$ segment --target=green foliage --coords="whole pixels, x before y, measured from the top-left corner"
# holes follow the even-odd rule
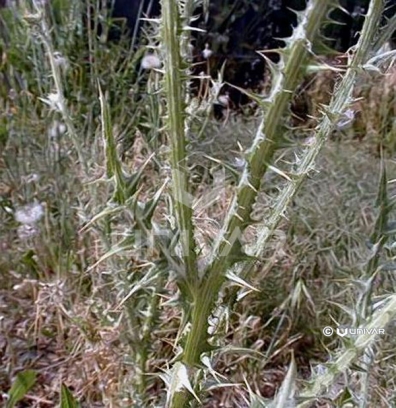
[[[35,384],[36,383],[37,375],[34,370],[27,370],[17,374],[16,378],[8,394],[9,398],[6,405],[7,408],[11,408],[15,407],[18,402],[22,400]]]
[[[61,395],[60,408],[78,408],[81,406],[80,405],[74,397],[71,392],[66,385],[62,384],[61,387]]]

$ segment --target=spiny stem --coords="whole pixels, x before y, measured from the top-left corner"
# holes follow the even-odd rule
[[[164,58],[164,69],[165,91],[167,98],[167,128],[170,138],[172,153],[171,159],[173,196],[176,213],[177,225],[181,235],[182,257],[185,264],[186,272],[185,281],[192,292],[198,281],[196,262],[192,201],[192,197],[188,189],[189,177],[187,162],[185,124],[185,111],[186,83],[180,45],[179,37],[181,30],[181,24],[177,2],[169,0],[162,0],[162,40],[166,47],[163,54]]]
[[[308,4],[300,24],[296,29],[287,49],[288,54],[284,71],[278,77],[269,101],[270,106],[258,130],[252,149],[248,166],[241,177],[237,193],[226,219],[224,227],[214,247],[211,264],[207,269],[199,291],[195,296],[191,322],[192,326],[188,335],[182,358],[183,363],[190,368],[199,365],[201,354],[208,350],[208,319],[213,308],[216,297],[225,279],[225,272],[233,263],[231,256],[238,255],[238,241],[243,231],[250,223],[250,215],[259,190],[261,181],[277,149],[281,136],[280,130],[284,114],[293,93],[299,84],[300,79],[305,71],[305,67],[310,55],[310,46],[317,34],[321,24],[331,5],[332,0],[312,0]],[[172,404],[172,408],[185,408],[190,400],[190,394],[184,391],[176,394]]]

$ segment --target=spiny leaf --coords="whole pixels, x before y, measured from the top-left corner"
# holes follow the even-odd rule
[[[126,186],[126,179],[122,169],[122,165],[117,154],[116,143],[112,128],[110,109],[101,88],[99,82],[98,84],[100,105],[101,105],[101,113],[102,135],[105,147],[106,165],[107,177],[115,182],[114,183],[115,189],[113,197],[113,201],[123,205],[127,197]]]
[[[252,291],[260,292],[258,289],[251,285],[241,278],[232,272],[230,271],[229,270],[226,274],[226,276],[229,280],[233,282],[239,286]]]
[[[168,184],[168,180],[165,180],[164,184],[163,184],[155,194],[153,198],[147,201],[144,205],[143,213],[143,217],[142,217],[145,221],[147,225],[151,222],[152,218],[160,200],[163,192],[164,191],[167,184]]]
[[[211,361],[208,356],[203,356],[201,359],[202,364],[208,369],[208,371],[213,377],[217,382],[217,383],[221,384],[221,381],[220,376],[223,380],[227,380],[227,378],[214,370],[212,366]]]
[[[110,205],[109,205],[105,208],[98,214],[95,215],[92,219],[87,222],[87,224],[82,227],[79,232],[81,233],[85,231],[93,224],[103,218],[110,218],[117,215],[125,209],[123,206],[115,206],[112,204]]]
[[[134,231],[131,231],[128,236],[123,239],[120,243],[114,246],[107,252],[104,255],[100,257],[98,261],[88,268],[88,272],[90,271],[99,265],[99,264],[113,256],[121,252],[123,252],[134,249],[136,245],[136,236],[137,236]],[[140,238],[140,236],[137,237]]]
[[[381,29],[378,37],[373,48],[373,52],[375,53],[379,51],[382,46],[388,41],[390,40],[393,34],[396,29],[396,14],[388,20],[386,25]]]
[[[260,95],[237,86],[230,83],[227,83],[225,84],[237,90],[248,97],[251,100],[255,102],[260,106],[263,104],[263,97]]]
[[[201,403],[198,397],[195,393],[192,387],[188,376],[188,372],[186,366],[180,362],[176,362],[172,370],[172,372],[160,377],[164,380],[168,387],[167,406],[169,406],[169,404],[177,393],[182,392],[186,390],[192,394],[199,403]]]
[[[140,181],[144,170],[148,164],[152,159],[154,155],[155,154],[151,154],[143,164],[142,164],[137,172],[126,178],[126,189],[127,197],[131,197],[136,194],[139,184]]]
[[[293,400],[295,384],[297,374],[295,361],[292,355],[292,360],[289,369],[280,389],[279,393],[278,393],[273,406],[275,408],[284,408],[288,406],[293,406],[294,404],[290,405]]]
[[[306,74],[309,75],[317,73],[332,71],[333,72],[338,72],[342,73],[345,72],[345,68],[337,68],[336,66],[332,66],[328,64],[324,63],[314,63],[307,66]]]

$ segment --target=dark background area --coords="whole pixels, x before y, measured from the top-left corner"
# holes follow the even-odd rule
[[[281,39],[290,36],[297,21],[296,14],[291,10],[304,10],[307,0],[211,0],[206,14],[203,9],[197,10],[198,20],[193,24],[206,31],[202,33],[194,33],[194,57],[196,62],[203,62],[196,66],[197,73],[204,70],[215,78],[221,66],[225,63],[224,80],[239,87],[256,89],[262,81],[265,68],[265,61],[257,54],[256,50],[270,50],[285,46]],[[328,47],[327,52],[331,50],[341,53],[345,52],[356,43],[364,21],[364,17],[369,4],[369,0],[341,0],[341,6],[346,10],[336,9],[330,14],[329,24],[324,28],[321,42]],[[113,17],[117,19],[126,18],[126,25],[130,33],[135,32],[139,16],[155,17],[160,14],[160,0],[145,0],[141,1],[115,0],[113,11]],[[227,91],[236,105],[244,102],[244,96],[234,89],[228,87]],[[388,0],[384,21],[396,13],[396,2]],[[208,66],[202,53],[206,46],[213,52]],[[120,36],[120,30],[114,30],[110,34],[110,39],[115,40]],[[277,53],[268,53],[268,57],[277,60]]]

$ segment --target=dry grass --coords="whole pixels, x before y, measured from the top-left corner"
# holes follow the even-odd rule
[[[220,344],[236,348],[245,347],[257,352],[247,356],[231,350],[219,358],[214,368],[233,382],[243,384],[247,375],[251,389],[268,398],[272,397],[283,379],[291,350],[297,359],[302,377],[309,375],[311,362],[326,361],[326,352],[320,330],[340,313],[330,302],[353,302],[353,288],[345,292],[345,282],[359,275],[359,267],[366,255],[365,240],[369,235],[374,218],[373,203],[375,198],[378,160],[363,151],[358,143],[350,142],[333,142],[324,153],[317,174],[308,184],[288,215],[288,222],[283,223],[284,241],[276,240],[264,263],[257,265],[252,283],[261,291],[244,298],[227,322],[229,334]],[[77,397],[81,397],[86,406],[138,406],[128,390],[128,380],[135,370],[128,341],[129,324],[122,308],[118,307],[124,292],[111,290],[100,270],[92,271],[88,282],[75,283],[79,272],[70,270],[64,279],[58,279],[54,271],[43,271],[35,262],[39,279],[33,279],[31,269],[35,259],[45,258],[39,264],[46,265],[48,249],[39,236],[34,238],[35,246],[24,245],[24,251],[11,225],[2,233],[2,240],[7,243],[8,262],[2,264],[2,359],[1,388],[6,391],[17,371],[33,368],[40,374],[40,381],[26,399],[28,406],[53,406],[58,399],[60,382],[66,383]],[[173,295],[174,287],[169,282],[160,295],[158,329],[150,334],[149,388],[152,400],[156,401],[162,386],[155,374],[166,368],[177,333],[179,315],[167,304]],[[197,224],[205,235],[213,238],[227,206],[231,184],[220,201],[197,213]],[[214,390],[206,406],[244,406],[243,396],[248,397],[243,386]],[[87,265],[100,255],[92,245],[100,238],[91,233],[90,245],[75,248],[83,256],[93,255],[84,261]],[[148,266],[133,258],[129,262],[132,273],[144,273]],[[393,285],[385,275],[378,284],[378,290],[391,289]],[[387,377],[380,371],[376,386],[381,395],[387,390],[379,384]],[[67,189],[72,196],[79,193],[71,176]],[[148,169],[147,181],[156,184],[153,173]],[[270,192],[277,184],[273,179],[266,189]],[[29,249],[34,248],[30,263],[26,260]],[[16,201],[16,194],[8,197],[11,202]],[[296,292],[301,285],[305,288],[303,293]],[[327,347],[333,348],[336,344],[327,342]],[[205,193],[206,188],[201,184],[200,189]],[[220,134],[216,142],[222,144]],[[7,177],[2,180],[8,185]]]

